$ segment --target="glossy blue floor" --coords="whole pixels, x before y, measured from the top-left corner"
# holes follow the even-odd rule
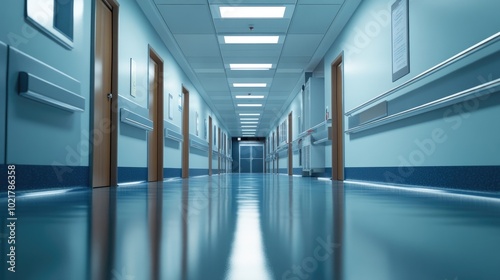
[[[17,195],[15,273],[8,271],[7,254],[3,253],[1,279],[101,279],[127,280],[160,279],[407,279],[500,279],[500,198],[493,194],[470,194],[431,189],[378,186],[352,182],[344,183],[278,175],[229,174],[217,176],[97,189],[82,188],[24,193]],[[7,252],[9,235],[5,223],[2,228],[2,252]],[[3,224],[7,221],[5,211],[1,211]],[[6,196],[2,194],[2,205],[6,205]]]

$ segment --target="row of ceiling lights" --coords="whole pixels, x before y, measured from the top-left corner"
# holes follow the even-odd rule
[[[276,19],[283,18],[285,14],[286,7],[237,7],[234,6],[230,7],[219,7],[221,18],[232,19],[245,18],[249,19],[276,18]],[[278,44],[279,40],[279,36],[263,36],[250,35],[246,36],[224,36],[224,44]],[[260,115],[259,113],[240,113],[241,130],[243,136],[255,136],[256,130]],[[230,70],[235,70],[267,71],[273,68],[273,64],[262,63],[258,64],[240,63],[229,64]],[[268,83],[233,83],[233,88],[266,88]],[[235,99],[263,99],[265,95],[236,95]],[[262,107],[262,103],[237,103],[237,107]]]

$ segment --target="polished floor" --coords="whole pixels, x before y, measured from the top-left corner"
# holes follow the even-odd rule
[[[328,279],[409,280],[414,279],[459,280],[500,279],[500,195],[472,194],[431,189],[379,186],[348,182],[343,183],[279,175],[228,174],[217,176],[91,190],[84,188],[18,194],[16,208],[18,220],[16,230],[16,273],[8,272],[6,260],[7,236],[4,224],[1,231],[2,265],[1,279],[101,279],[124,280],[169,279]],[[6,221],[5,211],[1,210],[2,223]],[[2,194],[1,205],[6,205],[6,196]]]

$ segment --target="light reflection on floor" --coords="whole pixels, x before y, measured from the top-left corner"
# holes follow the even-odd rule
[[[0,279],[102,279],[123,280],[168,279],[379,279],[500,279],[500,201],[497,195],[471,196],[466,193],[427,189],[389,188],[352,182],[344,183],[275,175],[242,175],[234,174],[127,186],[115,188],[56,190],[19,195],[17,200],[16,255],[16,274],[7,271],[6,256],[7,244],[5,211],[1,211],[2,227],[0,238],[2,247]],[[6,199],[4,193],[0,197],[1,205],[5,205]]]

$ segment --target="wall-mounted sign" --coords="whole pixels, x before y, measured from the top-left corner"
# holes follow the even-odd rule
[[[410,72],[409,45],[409,23],[408,0],[397,0],[392,6],[391,20],[392,26],[392,80],[393,82],[404,76]]]
[[[168,117],[170,120],[174,120],[173,119],[174,103],[172,94],[169,93],[168,98]]]
[[[136,76],[136,62],[131,57],[130,62],[130,94],[132,97],[136,97],[137,84],[136,81],[137,81]]]
[[[182,94],[179,94],[178,97],[178,110],[181,111],[182,111]]]

